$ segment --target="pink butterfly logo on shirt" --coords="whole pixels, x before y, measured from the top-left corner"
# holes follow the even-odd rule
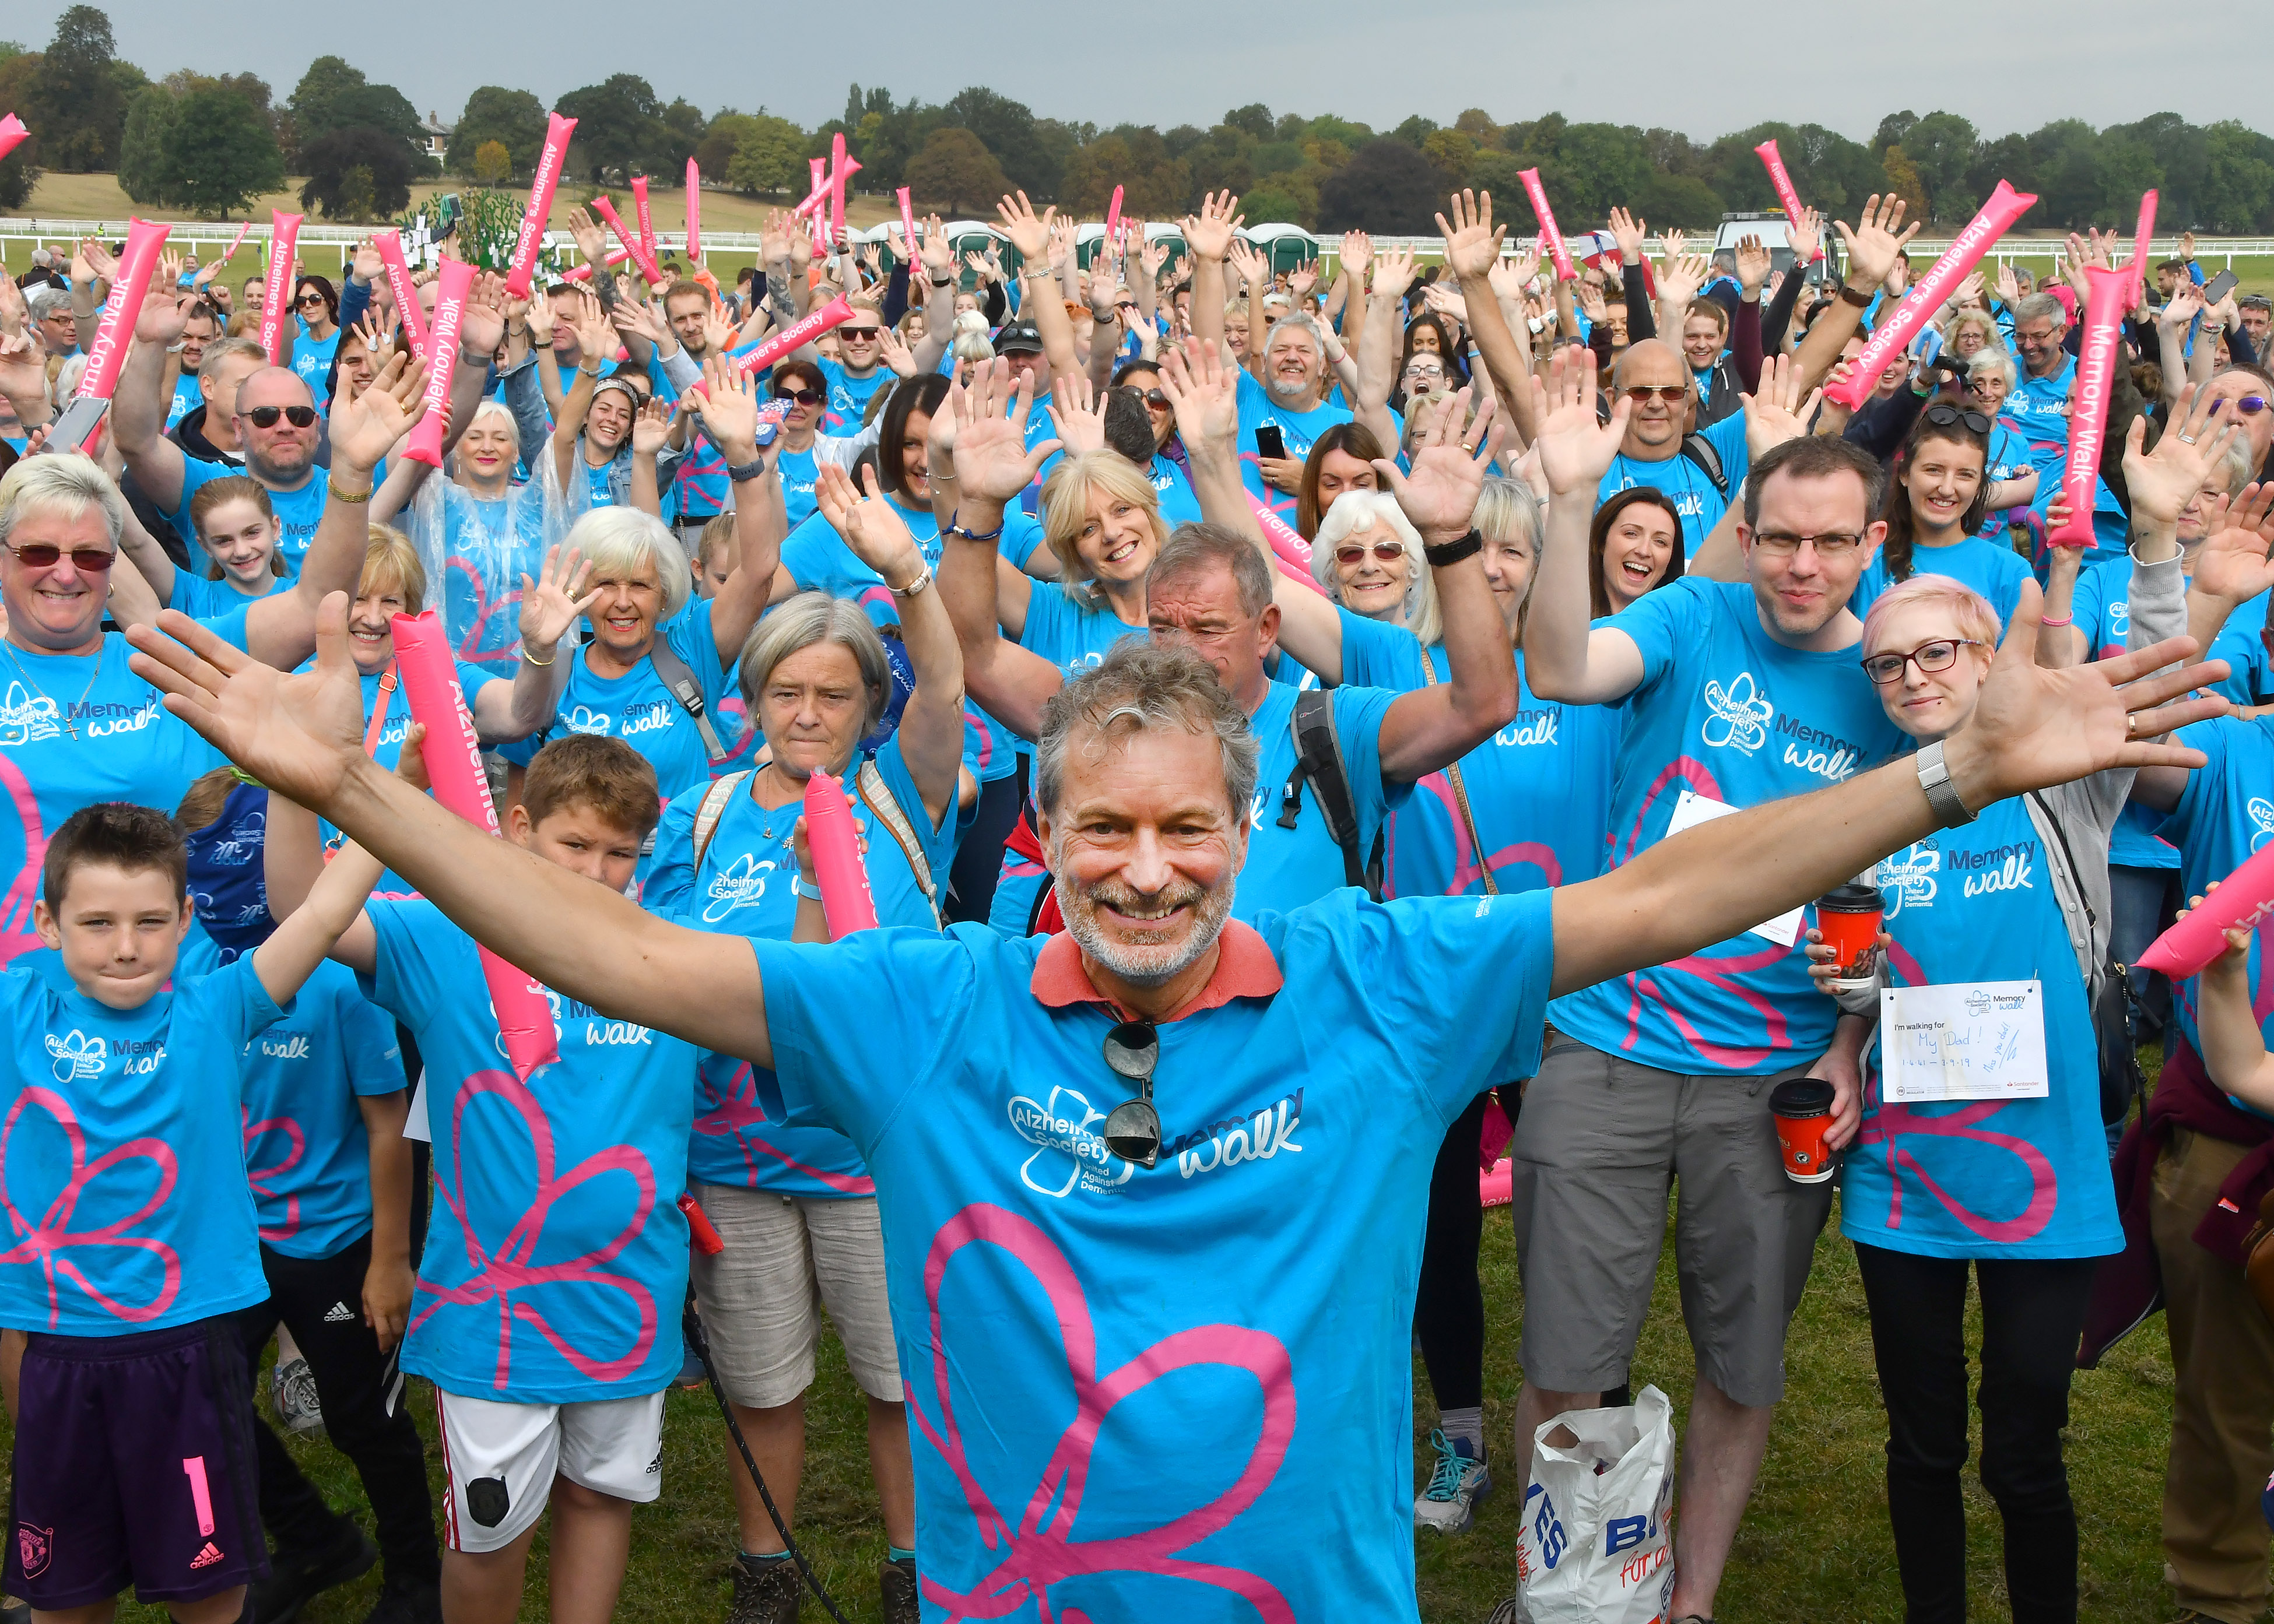
[[[46,844],[43,823],[37,801],[23,772],[9,757],[0,755],[0,787],[4,787],[22,831],[25,846],[24,866],[0,898],[0,967],[5,967],[14,958],[44,945],[32,925],[34,905],[40,888]]]
[[[555,1146],[548,1117],[532,1092],[509,1071],[485,1071],[470,1076],[457,1093],[452,1113],[453,1177],[436,1179],[442,1199],[457,1222],[472,1274],[457,1285],[436,1286],[421,1274],[417,1293],[431,1300],[411,1320],[408,1334],[414,1334],[443,1306],[495,1303],[499,1322],[499,1351],[494,1386],[509,1386],[513,1321],[525,1321],[579,1372],[597,1381],[621,1380],[644,1365],[657,1336],[658,1310],[651,1294],[640,1281],[604,1269],[637,1237],[655,1204],[655,1178],[646,1157],[633,1147],[619,1145],[598,1150],[564,1175],[555,1177]],[[534,1162],[535,1187],[517,1219],[492,1252],[479,1236],[467,1207],[463,1163],[465,1115],[478,1100],[493,1094],[510,1106],[528,1129]],[[555,1207],[606,1172],[628,1173],[637,1187],[637,1204],[621,1230],[603,1245],[572,1258],[544,1264],[531,1261]],[[597,1287],[622,1293],[638,1311],[639,1328],[629,1350],[614,1358],[594,1358],[568,1342],[527,1296],[556,1284]],[[483,1169],[486,1177],[501,1182],[512,1176],[504,1164]]]
[[[474,560],[453,554],[445,559],[445,571],[456,570],[471,582],[475,611],[455,657],[470,664],[483,662],[493,663],[519,657],[521,643],[517,627],[521,591],[508,583],[495,603],[490,602],[481,569]],[[509,612],[513,616],[510,643],[498,649],[484,650],[480,644],[489,625],[496,616]]]
[[[275,1202],[279,1197],[271,1182],[297,1167],[305,1153],[305,1133],[294,1119],[285,1116],[251,1122],[248,1110],[241,1107],[242,1129],[247,1182],[257,1201]],[[260,1226],[259,1235],[265,1241],[287,1239],[297,1233],[299,1227],[299,1199],[297,1194],[284,1197],[285,1216],[281,1227]],[[254,1167],[254,1145],[271,1132],[282,1135],[286,1147],[283,1158],[272,1166]]]
[[[704,1136],[731,1136],[742,1151],[751,1187],[757,1188],[757,1162],[754,1153],[762,1153],[792,1170],[805,1175],[847,1196],[874,1196],[877,1187],[868,1176],[835,1173],[811,1167],[782,1152],[755,1131],[770,1121],[757,1098],[753,1066],[745,1062],[737,1067],[727,1091],[721,1093],[706,1071],[698,1073],[698,1102],[708,1107],[694,1122],[694,1132]]]
[[[60,1322],[60,1298],[56,1277],[60,1273],[117,1319],[132,1322],[148,1321],[164,1312],[178,1294],[182,1274],[179,1255],[166,1243],[127,1232],[159,1209],[170,1195],[178,1174],[174,1151],[159,1139],[142,1138],[117,1146],[89,1163],[85,1135],[66,1100],[45,1087],[26,1086],[0,1127],[0,1169],[5,1169],[12,1135],[28,1106],[43,1109],[63,1132],[70,1148],[70,1176],[36,1224],[19,1212],[0,1174],[0,1201],[19,1240],[0,1256],[0,1266],[39,1263],[45,1275],[50,1306],[49,1328]],[[124,1249],[146,1252],[161,1262],[163,1280],[154,1301],[138,1307],[120,1303],[99,1290],[66,1253],[81,1247]],[[157,1170],[156,1188],[135,1211],[94,1229],[79,1231],[69,1228],[81,1198],[103,1173],[133,1161],[148,1161]]]
[[[1246,1600],[1267,1624],[1295,1624],[1292,1606],[1269,1582],[1244,1570],[1183,1560],[1177,1554],[1226,1529],[1257,1500],[1275,1478],[1295,1431],[1296,1401],[1289,1355],[1278,1340],[1259,1330],[1222,1324],[1196,1327],[1165,1337],[1100,1380],[1096,1373],[1096,1344],[1083,1289],[1066,1257],[1037,1226],[1002,1207],[975,1202],[953,1217],[936,1235],[924,1268],[939,1426],[909,1397],[918,1426],[956,1477],[988,1550],[1001,1553],[997,1568],[965,1591],[953,1590],[926,1574],[921,1581],[927,1599],[953,1620],[1003,1617],[1033,1601],[1046,1621],[1054,1615],[1048,1591],[1061,1581],[1095,1573],[1145,1573],[1187,1580],[1232,1592]],[[990,1500],[968,1465],[950,1395],[951,1370],[939,1303],[942,1282],[954,1254],[975,1242],[1000,1247],[1024,1266],[1050,1297],[1078,1405],[1015,1528]],[[1080,1542],[1071,1538],[1087,1485],[1090,1457],[1112,1408],[1165,1375],[1202,1364],[1250,1371],[1262,1392],[1263,1415],[1257,1440],[1237,1480],[1213,1500],[1146,1531]],[[1083,1615],[1069,1608],[1062,1616],[1073,1624]]]

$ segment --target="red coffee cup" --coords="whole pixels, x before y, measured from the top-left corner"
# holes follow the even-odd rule
[[[1791,1079],[1777,1086],[1770,1096],[1770,1107],[1788,1177],[1796,1182],[1811,1184],[1830,1179],[1836,1169],[1836,1155],[1823,1144],[1833,1122],[1834,1086],[1818,1079]]]
[[[1818,928],[1826,943],[1838,951],[1834,985],[1841,990],[1858,990],[1871,986],[1872,979],[1872,956],[1883,920],[1883,895],[1875,886],[1850,882],[1825,895],[1816,904]]]

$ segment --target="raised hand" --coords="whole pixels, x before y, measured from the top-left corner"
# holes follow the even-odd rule
[[[1065,455],[1070,456],[1101,450],[1105,447],[1104,417],[1108,397],[1104,393],[1093,394],[1091,382],[1086,375],[1071,377],[1060,374],[1052,380],[1052,402],[1048,410],[1050,418],[1060,439]]]
[[[879,335],[880,359],[897,377],[904,379],[916,377],[918,369],[911,350],[895,327],[880,327]]]
[[[1294,301],[1299,304],[1306,298],[1317,283],[1319,275],[1317,260],[1314,259],[1296,267],[1290,276],[1290,292]]]
[[[335,400],[329,419],[329,437],[333,465],[352,467],[367,476],[425,414],[424,397],[430,371],[426,363],[397,352],[378,368],[370,385],[350,400]]]
[[[1466,281],[1487,277],[1498,262],[1504,226],[1494,223],[1489,192],[1480,195],[1465,188],[1449,198],[1449,214],[1440,213],[1435,217],[1445,241],[1445,263],[1455,276]]]
[[[1736,246],[1734,257],[1736,274],[1743,294],[1749,297],[1758,294],[1764,286],[1773,267],[1773,256],[1758,236],[1741,237]]]
[[[1519,243],[1513,245],[1504,257],[1497,260],[1487,275],[1496,298],[1504,301],[1513,301],[1522,297],[1540,271],[1540,257],[1537,245]]]
[[[759,395],[755,379],[725,359],[722,353],[715,350],[704,363],[702,386],[689,389],[680,398],[680,405],[698,417],[704,429],[730,464],[746,463],[761,455],[756,442]],[[782,442],[777,435],[768,454],[778,450]]]
[[[1633,267],[1641,263],[1647,230],[1646,223],[1623,207],[1614,207],[1607,216],[1608,228],[1619,249],[1623,266]]]
[[[2135,417],[2127,431],[2123,466],[2136,520],[2142,517],[2175,526],[2187,506],[2195,500],[2240,431],[2237,421],[2221,412],[2225,403],[2190,383],[2183,388],[2172,413],[2172,421],[2151,453],[2144,451],[2145,414]]]
[[[1374,266],[1374,296],[1380,298],[1401,300],[1412,283],[1416,274],[1414,256],[1412,249],[1394,249],[1377,252]]]
[[[1462,439],[1472,391],[1464,389],[1448,397],[1419,425],[1410,475],[1404,473],[1394,458],[1376,459],[1373,464],[1381,485],[1396,497],[1402,512],[1428,543],[1438,544],[1467,535],[1487,470],[1504,434],[1492,424],[1495,402],[1487,399]]]
[[[1547,376],[1531,379],[1536,432],[1533,442],[1550,492],[1567,497],[1584,491],[1591,496],[1616,456],[1631,412],[1631,402],[1623,396],[1614,402],[1608,421],[1597,421],[1595,372],[1592,357],[1574,361],[1570,346],[1562,346],[1551,357]]]
[[[1344,272],[1361,282],[1372,260],[1374,252],[1371,236],[1363,230],[1354,229],[1344,233],[1339,250],[1339,264]]]
[[[882,497],[874,467],[862,468],[865,490],[856,490],[845,470],[833,463],[823,463],[818,466],[815,493],[817,505],[828,523],[855,554],[891,586],[905,587],[922,573],[925,566],[918,544],[892,504]]]
[[[1996,280],[1997,297],[1999,303],[2010,306],[2022,297],[2017,278],[2010,262],[2001,261],[1998,267]]]
[[[597,368],[614,355],[620,346],[615,327],[597,297],[587,290],[578,289],[570,296],[574,301],[569,321],[576,333],[582,365]]]
[[[1857,227],[1852,229],[1844,222],[1834,221],[1834,229],[1840,234],[1848,257],[1849,276],[1858,282],[1885,284],[1893,268],[1899,263],[1896,255],[1917,235],[1921,224],[1913,222],[1907,229],[1901,224],[1907,206],[1901,195],[1892,193],[1868,197]]]
[[[386,272],[385,262],[376,248],[373,238],[367,237],[357,243],[351,264],[351,274],[366,287],[384,279]]]
[[[1457,290],[1449,287],[1442,279],[1429,284],[1424,290],[1424,304],[1429,312],[1449,319],[1464,328],[1468,326],[1465,297]]]
[[[669,330],[659,312],[644,302],[623,300],[615,304],[607,312],[607,318],[619,334],[639,336],[659,347],[665,340]]]
[[[1041,441],[1030,449],[1025,444],[1025,430],[1032,402],[1031,381],[1023,372],[1013,389],[1007,362],[999,357],[986,367],[975,368],[970,386],[951,386],[950,401],[959,422],[953,461],[959,487],[968,495],[999,502],[1013,500],[1032,482],[1050,454],[1061,448],[1062,442],[1053,438]]]
[[[786,266],[789,260],[792,219],[786,212],[777,209],[769,212],[762,235],[762,255],[764,264]]]
[[[2195,557],[2189,590],[2218,598],[2232,605],[2244,603],[2274,586],[2274,563],[2268,555],[2274,548],[2274,483],[2252,484],[2233,500],[2220,496],[2206,502],[2204,515],[2206,535]]]
[[[1038,218],[1023,191],[1003,198],[998,207],[998,219],[1014,250],[1026,260],[1038,263],[1049,246],[1050,226],[1057,214],[1054,207],[1048,208]]]
[[[1661,257],[1669,260],[1680,257],[1687,239],[1687,234],[1678,229],[1668,230],[1660,234],[1660,239]]]
[[[1788,222],[1787,229],[1788,245],[1795,252],[1796,266],[1803,268],[1816,259],[1820,252],[1823,235],[1823,217],[1816,208],[1803,207],[1797,224]]]
[[[668,438],[670,427],[670,416],[663,402],[651,399],[643,405],[636,416],[632,427],[631,444],[635,455],[652,457],[662,450]]]
[[[136,319],[134,335],[138,341],[162,348],[170,346],[181,338],[185,326],[188,303],[172,285],[159,286],[154,280],[145,295],[144,304]]]
[[[1821,398],[1821,390],[1804,392],[1804,374],[1796,357],[1779,354],[1765,360],[1758,395],[1739,394],[1745,418],[1749,459],[1757,461],[1779,444],[1804,437]]]
[[[569,209],[567,218],[571,235],[580,254],[595,267],[595,275],[601,274],[606,259],[607,245],[605,229],[590,210],[582,207]]]
[[[549,549],[537,579],[523,573],[518,629],[524,650],[541,657],[549,656],[563,636],[600,599],[601,592],[584,593],[592,566],[590,560],[580,561],[578,551],[556,545]]]
[[[1268,289],[1271,279],[1264,256],[1246,241],[1235,238],[1229,246],[1225,256],[1232,269],[1258,298]]]
[[[1608,318],[1608,307],[1602,291],[1593,283],[1582,279],[1575,289],[1575,297],[1581,312],[1593,323],[1606,321]]]
[[[918,251],[922,267],[930,279],[936,280],[953,274],[955,269],[955,253],[940,217],[934,214],[925,217],[922,223],[922,241]]]
[[[1184,218],[1181,232],[1190,253],[1198,258],[1221,261],[1225,258],[1237,227],[1245,220],[1237,211],[1239,199],[1228,190],[1204,195],[1199,213]]]
[[[1216,345],[1213,342],[1171,350],[1161,360],[1161,388],[1171,402],[1181,442],[1192,452],[1228,456],[1235,455],[1239,426],[1236,370],[1224,365]]]
[[[1049,222],[1049,262],[1054,266],[1070,267],[1076,256],[1077,242],[1077,226],[1070,215],[1057,215],[1054,209],[1050,212],[1055,217]]]
[[[1138,222],[1135,239],[1139,245],[1136,252],[1136,259],[1142,274],[1157,282],[1160,272],[1169,258],[1166,247],[1146,237],[1144,222]]]
[[[1658,280],[1659,297],[1662,304],[1668,304],[1678,309],[1685,308],[1713,274],[1711,257],[1705,254],[1678,254],[1669,258],[1660,269]]]
[[[117,260],[102,243],[93,238],[82,240],[72,257],[71,273],[74,282],[102,281],[107,282],[115,279],[117,268]]]
[[[461,357],[478,357],[486,363],[494,357],[503,341],[505,327],[503,278],[493,272],[485,272],[477,277],[462,308],[460,328]]]

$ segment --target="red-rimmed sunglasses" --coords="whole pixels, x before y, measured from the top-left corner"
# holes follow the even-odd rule
[[[23,566],[34,569],[52,568],[65,554],[65,550],[53,544],[7,544],[10,551]],[[68,551],[74,568],[87,574],[104,574],[112,568],[117,554],[112,550],[100,548],[74,548]]]

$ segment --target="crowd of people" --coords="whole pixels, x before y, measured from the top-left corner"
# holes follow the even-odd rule
[[[1275,268],[1216,194],[1161,244],[1137,225],[1082,261],[1073,221],[1005,197],[996,249],[961,252],[937,221],[857,252],[782,214],[732,287],[698,259],[619,276],[591,216],[568,215],[588,279],[474,279],[445,402],[372,243],[335,280],[298,268],[277,355],[260,341],[263,279],[165,256],[139,309],[102,435],[79,450],[45,444],[93,349],[118,264],[91,240],[0,283],[0,774],[18,815],[0,838],[0,991],[17,1035],[0,1079],[0,1372],[16,1431],[4,1589],[39,1618],[99,1624],[127,1586],[184,1624],[274,1624],[383,1561],[373,1624],[511,1620],[545,1518],[556,1624],[606,1620],[662,1476],[665,1394],[715,1381],[738,1538],[692,1584],[729,1580],[728,1624],[794,1620],[806,1412],[825,1315],[863,1397],[884,1618],[1416,1618],[1413,1539],[1464,1536],[1487,1493],[1525,1494],[1536,1439],[1562,1413],[1625,1403],[1668,1223],[1694,1357],[1661,1617],[1706,1624],[1786,1390],[1786,1339],[1834,1204],[1860,1267],[1887,1420],[1886,1504],[1909,1619],[1964,1617],[1969,1286],[1980,1304],[1980,1479],[1999,1509],[2014,1617],[2074,1620],[2079,1529],[2062,1451],[2072,1372],[2161,1303],[2176,1374],[2162,1550],[2182,1617],[2246,1624],[2267,1605],[2274,1332],[2243,1267],[2274,1168],[2273,992],[2251,940],[2175,988],[2134,967],[2148,943],[2274,830],[2269,302],[2204,284],[2190,244],[2136,283],[2085,547],[2059,545],[2087,270],[2122,258],[2114,238],[2070,237],[2060,275],[1973,274],[1849,408],[1826,395],[1915,289],[1900,199],[1703,252],[1614,210],[1607,250],[1562,281],[1475,195],[1457,195],[1436,264],[1348,235],[1332,267]],[[1916,1094],[1883,1008],[2027,983],[2022,1086]],[[1504,1149],[1523,1302],[1513,1432],[1487,1439],[1480,1175]],[[1789,1177],[1770,1101],[1796,1079],[1825,1085],[1838,1181]],[[836,795],[849,808],[875,929],[849,929],[808,823]],[[413,710],[395,639],[415,615],[448,648],[466,720]],[[369,1513],[327,1501],[275,1431],[320,1429],[356,1469]],[[427,793],[471,726],[502,839]],[[1876,946],[1844,963],[1813,905],[1856,885],[1880,898]],[[755,373],[742,357],[842,295],[851,316]],[[1416,1483],[1410,1350],[1418,1344],[1438,1420]],[[437,1504],[412,1413],[431,1390],[446,1482]],[[513,1041],[512,992],[550,1013],[534,1059]],[[447,412],[439,467],[405,454],[427,412]],[[2135,1047],[2161,1041],[2161,1084],[2140,1098]]]

